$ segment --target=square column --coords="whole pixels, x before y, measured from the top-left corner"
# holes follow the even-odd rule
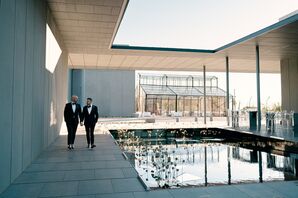
[[[206,124],[206,68],[204,64],[203,69],[203,77],[204,81],[203,79],[204,83],[203,81],[204,85],[203,83],[204,87],[204,124]]]
[[[227,123],[228,127],[230,125],[229,112],[229,58],[227,55],[226,60],[226,105],[227,119]]]
[[[260,97],[261,99],[260,92],[260,60],[259,51],[259,47],[257,44],[256,49],[256,78],[257,94],[257,120],[258,130],[262,129],[261,128],[261,101]]]

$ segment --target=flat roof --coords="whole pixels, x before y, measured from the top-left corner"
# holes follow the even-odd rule
[[[230,72],[255,72],[255,46],[259,44],[260,50],[261,72],[272,73],[280,73],[280,60],[298,55],[298,14],[294,15],[246,36],[228,44],[213,50],[151,47],[141,46],[112,45],[129,0],[114,0],[106,1],[102,0],[94,1],[70,1],[47,0],[63,39],[64,45],[69,54],[69,67],[73,68],[90,69],[111,69],[134,70],[164,70],[187,71],[202,71],[202,66],[205,65],[207,72],[221,72],[225,71],[225,57],[229,55],[230,61]]]
[[[170,86],[156,85],[152,85],[140,84],[141,88],[142,88],[146,95],[166,96],[173,96],[188,97],[186,96],[195,97],[200,97],[204,96],[204,88],[201,86],[193,86],[195,87],[187,86]],[[226,93],[223,89],[216,87],[206,87],[206,96],[222,97],[226,97]]]

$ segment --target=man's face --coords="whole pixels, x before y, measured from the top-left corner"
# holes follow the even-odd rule
[[[87,105],[91,105],[92,101],[88,99],[87,100]]]
[[[76,96],[72,96],[72,99],[71,97],[72,102],[77,103],[78,99],[78,97]]]

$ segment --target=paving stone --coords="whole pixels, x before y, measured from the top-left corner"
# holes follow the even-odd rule
[[[112,194],[107,194],[97,195],[96,198],[134,198],[134,197],[133,193],[114,193]]]
[[[134,194],[135,198],[173,198],[173,196],[166,190],[155,190],[157,191],[141,192],[135,192]],[[184,195],[183,197],[185,197]]]
[[[175,198],[184,197],[206,197],[210,196],[206,190],[206,188],[204,187],[196,187],[192,188],[188,188],[172,189],[168,190],[171,195]]]
[[[65,171],[65,172],[64,180],[66,181],[75,180],[90,180],[95,179],[95,177],[94,170],[92,169],[90,170],[79,170]]]
[[[209,195],[210,193],[210,197],[227,198],[235,197],[240,198],[247,198],[251,197],[249,196],[238,189],[232,185],[230,186],[218,186],[206,187],[206,191]]]
[[[122,168],[123,173],[125,177],[138,177],[138,175],[137,171],[133,168]]]
[[[96,169],[95,171],[95,175],[96,179],[105,179],[120,178],[124,178],[124,175],[121,169]]]
[[[59,198],[96,198],[96,195],[78,195],[76,196],[59,196]]]
[[[68,196],[77,195],[78,187],[78,183],[77,181],[74,181],[70,182],[61,182],[49,183],[45,183],[45,184],[39,196],[40,197],[47,197],[64,196]]]
[[[90,180],[86,181],[80,181],[79,184],[78,191],[78,195],[98,194],[110,193],[114,192],[113,191],[111,180]]]
[[[63,181],[64,176],[64,172],[62,171],[52,171],[48,172],[32,172],[30,173],[26,172],[21,174],[14,182],[15,183],[31,183],[44,182],[59,181]]]
[[[106,168],[106,161],[92,161],[88,162],[81,162],[81,169],[93,169]]]
[[[114,191],[117,192],[131,192],[140,191],[144,191],[144,188],[141,183],[137,178],[129,178],[127,179],[112,179],[112,183]]]
[[[0,196],[2,198],[33,198],[38,197],[44,185],[43,183],[37,183],[35,184],[14,184],[9,186]]]
[[[281,193],[280,193],[276,190],[269,187],[269,186],[262,184],[258,183],[256,184],[247,184],[235,185],[234,187],[238,189],[242,192],[252,197],[256,197],[254,198],[261,197],[283,197]]]
[[[124,160],[117,160],[113,161],[106,161],[106,167],[109,168],[121,168],[128,167],[132,167],[132,166],[128,161]]]
[[[74,170],[81,169],[81,163],[79,162],[73,162],[69,163],[65,162],[67,163],[55,163],[37,164],[32,164],[23,172],[34,172],[51,171],[68,170]]]
[[[286,197],[290,197],[297,198],[298,192],[298,182],[296,181],[292,181],[290,182],[270,182],[264,183],[262,184],[269,187],[273,190],[276,191]]]

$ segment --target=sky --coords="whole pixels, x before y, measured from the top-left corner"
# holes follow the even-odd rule
[[[125,44],[141,46],[171,47],[184,48],[207,49],[215,49],[272,24],[277,22],[282,17],[298,9],[298,0],[205,0],[130,0],[130,1],[113,44]]]
[[[121,44],[135,46],[168,47],[181,48],[206,49],[215,49],[245,36],[279,21],[280,18],[298,9],[298,0],[198,0],[130,0],[130,1],[114,42],[114,44]],[[230,78],[230,90],[233,94],[235,89],[236,97],[242,107],[250,104],[256,106],[256,75],[252,73],[248,74],[244,73],[231,73]],[[270,105],[281,102],[281,95],[280,74],[261,74],[261,97],[262,103]],[[207,75],[214,75],[219,77],[219,86],[225,90],[225,73],[207,73]],[[171,74],[176,72],[167,72]]]

